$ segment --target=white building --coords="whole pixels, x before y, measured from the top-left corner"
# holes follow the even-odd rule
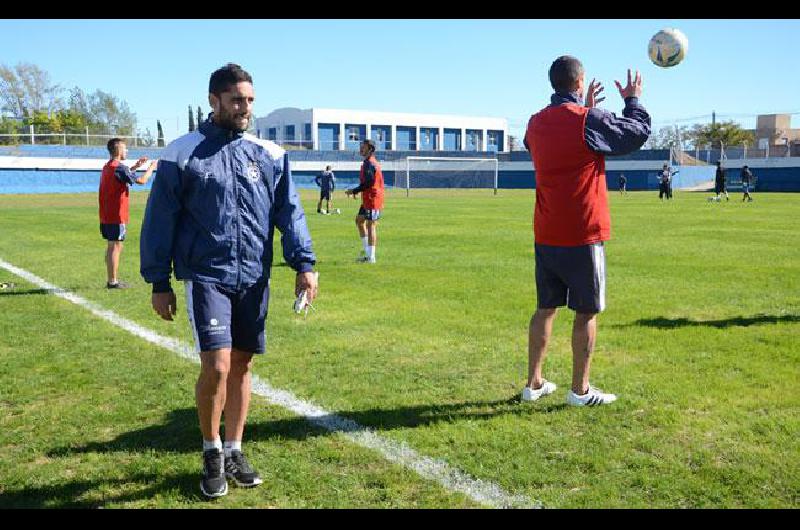
[[[312,108],[308,109],[282,108],[255,120],[256,135],[283,145],[293,145],[315,150],[357,150],[361,140],[371,138],[380,150],[413,151],[489,151],[508,152],[508,124],[505,118],[475,117],[447,115],[399,113],[355,110]]]

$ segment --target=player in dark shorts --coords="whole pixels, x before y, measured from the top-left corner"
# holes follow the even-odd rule
[[[324,171],[315,178],[315,182],[320,188],[320,198],[317,207],[317,213],[323,213],[321,210],[322,201],[326,200],[326,210],[324,213],[329,214],[333,213],[331,210],[331,195],[335,188],[335,183],[336,181],[334,172],[330,170],[332,166],[328,165]]]
[[[627,180],[627,179],[624,174],[625,173],[621,173],[619,177],[618,184],[619,182],[619,190],[621,194],[627,194],[626,186]]]
[[[134,184],[146,184],[156,167],[157,161],[153,161],[141,177],[136,176],[136,170],[147,161],[147,157],[141,157],[130,168],[121,162],[127,158],[127,148],[125,142],[119,138],[112,138],[106,145],[111,159],[103,166],[99,191],[99,207],[100,229],[101,236],[108,241],[105,260],[107,272],[107,280],[106,287],[110,289],[122,289],[130,286],[117,278],[120,259],[129,219],[129,187]]]
[[[265,323],[267,316],[275,228],[281,232],[280,245],[286,264],[296,271],[295,296],[305,292],[309,304],[316,297],[317,281],[313,269],[316,260],[302,205],[293,183],[288,153],[276,144],[247,133],[255,97],[251,76],[237,64],[228,64],[210,75],[208,100],[214,112],[195,130],[174,140],[164,150],[158,168],[158,175],[148,199],[141,235],[141,275],[152,287],[151,306],[162,319],[172,321],[178,307],[169,277],[185,281],[186,306],[201,365],[194,393],[202,439],[203,473],[199,487],[206,497],[219,497],[228,493],[228,478],[240,487],[254,487],[264,482],[245,456],[242,443],[250,401],[253,357],[266,352]],[[220,438],[223,414],[225,442]]]
[[[717,166],[715,178],[715,200],[720,202],[721,198],[720,195],[724,193],[725,197],[729,202],[729,197],[726,184],[726,177],[725,170],[722,166],[722,162],[717,160]]]
[[[571,388],[567,394],[567,405],[590,406],[609,404],[616,400],[616,395],[603,392],[589,383],[591,356],[595,345],[597,315],[605,309],[605,257],[604,242],[610,239],[611,229],[605,170],[605,156],[626,154],[640,148],[650,135],[650,116],[639,102],[641,91],[641,78],[638,71],[633,79],[628,69],[628,86],[617,85],[625,104],[621,117],[597,107],[602,86],[594,81],[585,86],[583,65],[573,56],[561,56],[551,64],[549,75],[554,92],[549,105],[531,117],[528,123],[524,144],[530,152],[536,175],[534,229],[537,308],[530,321],[528,340],[528,380],[521,394],[522,401],[534,401],[555,391],[557,385],[542,378],[542,366],[558,308],[565,305],[575,312],[572,331],[573,366]]]
[[[347,190],[345,194],[354,197],[360,192],[362,197],[362,203],[355,220],[364,249],[364,255],[358,258],[358,262],[369,263],[376,263],[377,223],[380,218],[382,209],[384,205],[384,181],[381,167],[374,155],[376,147],[372,140],[366,139],[360,144],[360,153],[364,160],[360,169],[360,184],[355,188]]]
[[[750,194],[750,187],[752,183],[753,177],[752,173],[747,165],[742,166],[741,174],[743,197],[742,201],[752,202],[754,200]]]

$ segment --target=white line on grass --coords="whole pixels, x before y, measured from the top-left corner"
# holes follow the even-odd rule
[[[405,466],[427,479],[436,481],[446,489],[462,493],[481,504],[497,508],[541,508],[541,503],[521,495],[511,495],[494,483],[474,478],[463,472],[448,465],[445,461],[421,455],[404,443],[386,439],[369,428],[348,419],[329,412],[311,403],[302,400],[287,391],[274,388],[253,373],[252,380],[252,392],[265,398],[270,402],[305,417],[308,421],[332,432],[339,432],[359,445],[378,451],[389,461]],[[129,332],[192,361],[199,363],[199,356],[194,352],[194,348],[173,338],[163,336],[77,295],[51,284],[35,275],[0,259],[0,267],[55,295],[87,309],[92,313]]]

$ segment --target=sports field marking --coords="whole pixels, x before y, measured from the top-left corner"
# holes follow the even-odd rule
[[[411,469],[426,479],[435,481],[448,490],[461,493],[481,504],[495,508],[541,508],[542,504],[525,496],[509,494],[496,484],[472,477],[465,473],[448,465],[445,461],[421,455],[405,443],[393,441],[382,437],[369,428],[361,425],[354,421],[329,412],[309,402],[303,401],[287,391],[274,388],[253,373],[252,380],[252,393],[266,398],[270,403],[280,406],[306,418],[311,423],[332,432],[339,432],[359,445],[379,452],[389,461]],[[173,338],[163,336],[77,295],[56,286],[29,272],[0,259],[0,267],[57,296],[84,308],[99,317],[133,334],[196,363],[200,362],[199,356],[194,352],[194,348]]]

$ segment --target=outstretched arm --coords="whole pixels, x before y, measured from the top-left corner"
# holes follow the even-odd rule
[[[140,177],[136,178],[135,183],[142,185],[146,184],[157,166],[158,160],[153,160],[144,174]]]
[[[628,69],[628,85],[623,88],[619,82],[615,82],[625,103],[621,118],[608,111],[596,107],[590,108],[587,114],[584,133],[587,146],[594,151],[606,155],[623,155],[638,149],[644,144],[651,132],[650,116],[639,102],[642,84],[641,76],[637,71],[633,80]]]

